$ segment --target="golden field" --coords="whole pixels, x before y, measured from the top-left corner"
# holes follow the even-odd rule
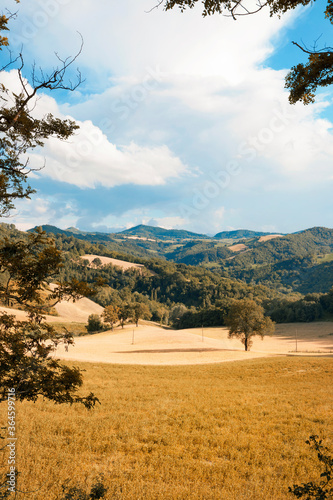
[[[319,477],[317,462],[305,443],[310,434],[319,434],[332,449],[333,427],[332,359],[328,357],[270,357],[212,364],[177,366],[152,366],[74,363],[85,370],[83,394],[93,390],[102,403],[90,412],[81,407],[58,406],[46,401],[17,404],[18,486],[29,500],[53,500],[65,498],[60,486],[68,480],[73,485],[88,488],[99,473],[104,473],[108,499],[131,499],[275,500],[296,498],[288,493],[288,486]],[[6,416],[6,407],[3,403],[0,408],[2,422]],[[3,450],[3,461],[7,450]]]

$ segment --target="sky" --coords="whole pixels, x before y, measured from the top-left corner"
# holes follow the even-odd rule
[[[292,42],[304,43],[311,48],[316,41],[319,46],[330,45],[330,24],[322,15],[326,5],[319,0],[314,6],[298,9],[278,19],[265,11],[235,20],[219,15],[203,18],[199,9],[184,12],[153,9],[156,0],[85,0],[22,0],[18,7],[13,0],[8,0],[6,7],[18,11],[17,18],[11,22],[10,40],[13,53],[23,48],[25,76],[29,82],[32,64],[46,72],[57,65],[56,53],[62,58],[74,55],[80,47],[80,33],[84,41],[82,52],[67,76],[74,82],[77,65],[85,81],[73,92],[56,91],[40,95],[33,112],[39,118],[50,112],[58,117],[74,119],[81,128],[66,143],[53,138],[46,141],[44,148],[29,153],[31,166],[45,168],[30,175],[30,185],[38,191],[31,199],[18,202],[10,218],[2,220],[23,229],[51,223],[63,229],[73,226],[86,231],[114,232],[140,224],[182,229],[213,235],[220,231],[244,228],[261,231],[288,233],[315,226],[332,227],[333,209],[331,199],[333,181],[332,88],[319,91],[315,105],[289,104],[283,80],[291,66],[306,60],[304,55]],[[18,90],[17,73],[11,70],[1,72],[0,81],[13,90]],[[3,63],[6,54],[3,50],[0,55]]]

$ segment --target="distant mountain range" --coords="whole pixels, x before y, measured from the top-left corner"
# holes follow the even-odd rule
[[[275,233],[253,231],[244,229],[228,231],[223,231],[218,233],[214,236],[210,236],[185,230],[173,229],[167,229],[159,227],[140,224],[134,227],[118,232],[113,233],[93,232],[82,231],[74,227],[70,227],[64,230],[60,229],[55,226],[49,225],[42,226],[43,230],[56,234],[64,234],[68,235],[72,234],[76,236],[83,236],[88,238],[93,237],[103,240],[115,237],[144,238],[158,240],[208,240],[217,239],[236,240],[260,237],[274,234]]]
[[[237,279],[252,284],[264,284],[284,292],[297,291],[303,293],[329,291],[333,285],[333,229],[316,227],[290,234],[282,235],[246,230],[227,231],[219,232],[213,237],[182,230],[169,230],[157,227],[141,225],[118,233],[96,233],[80,231],[75,228],[62,230],[54,226],[42,226],[46,232],[84,240],[91,243],[105,245],[108,252],[116,253],[120,259],[142,262],[146,259],[157,258],[193,266],[203,266],[227,278]]]

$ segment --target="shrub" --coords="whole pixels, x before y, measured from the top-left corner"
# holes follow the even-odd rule
[[[97,314],[91,314],[88,318],[88,324],[86,327],[88,332],[92,333],[93,332],[97,332],[103,330],[103,324],[101,319],[99,315]]]

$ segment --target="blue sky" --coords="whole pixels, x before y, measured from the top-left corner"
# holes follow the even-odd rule
[[[238,228],[282,232],[291,232],[317,225],[331,227],[333,211],[330,203],[333,177],[332,90],[326,89],[320,93],[315,104],[290,106],[284,86],[284,76],[290,66],[306,59],[290,41],[304,42],[310,47],[317,38],[320,45],[330,45],[330,23],[323,18],[324,3],[319,1],[312,7],[297,10],[281,18],[270,18],[267,12],[237,20],[219,16],[203,19],[199,12],[164,12],[160,9],[147,13],[155,0],[100,0],[98,6],[91,0],[22,0],[16,21],[12,23],[12,50],[18,50],[23,44],[28,78],[30,64],[34,61],[43,68],[52,68],[56,63],[54,51],[63,57],[74,54],[81,41],[77,32],[83,35],[84,47],[77,64],[86,80],[74,93],[55,92],[41,96],[34,111],[39,117],[50,111],[57,116],[74,118],[80,126],[80,131],[66,143],[50,139],[43,149],[30,155],[32,166],[46,164],[45,168],[31,177],[31,185],[38,191],[31,200],[20,202],[10,221],[24,229],[40,224],[53,224],[63,228],[75,226],[82,230],[105,231],[120,230],[140,223],[185,229],[210,234]],[[16,72],[1,73],[1,79],[12,88],[17,88]]]

